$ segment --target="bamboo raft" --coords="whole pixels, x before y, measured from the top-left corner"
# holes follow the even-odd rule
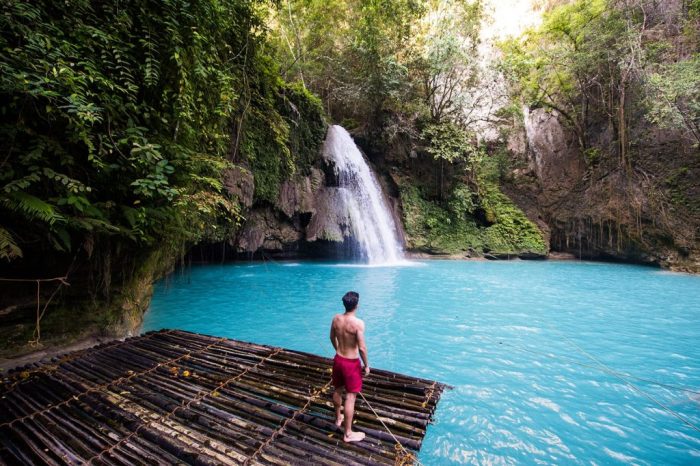
[[[367,433],[364,442],[344,444],[341,431],[335,427],[330,378],[331,360],[311,354],[175,330],[164,330],[63,355],[48,362],[15,369],[0,383],[0,464],[185,464],[206,465],[218,464],[273,465],[302,464],[413,464],[445,384],[375,369],[364,380],[363,393],[371,408],[358,396],[354,429]]]

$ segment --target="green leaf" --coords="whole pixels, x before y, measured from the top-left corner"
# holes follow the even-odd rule
[[[61,214],[57,212],[54,206],[34,196],[21,191],[14,191],[0,198],[0,202],[6,207],[25,216],[29,220],[39,220],[52,225],[56,222],[64,221],[65,219]]]
[[[0,258],[10,261],[13,259],[22,257],[22,251],[16,242],[13,236],[4,228],[0,227]]]

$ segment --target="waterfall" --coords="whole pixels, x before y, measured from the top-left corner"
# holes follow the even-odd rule
[[[397,263],[403,260],[403,251],[397,236],[395,224],[379,183],[349,133],[342,126],[334,125],[329,128],[323,149],[323,156],[333,167],[338,180],[338,192],[334,207],[344,213],[349,222],[350,231],[360,248],[359,255],[371,264]]]

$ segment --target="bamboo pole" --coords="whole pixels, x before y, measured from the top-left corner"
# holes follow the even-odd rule
[[[177,439],[191,448],[208,456],[224,464],[234,462],[239,463],[246,459],[246,455],[237,449],[229,447],[210,436],[204,435],[194,426],[188,426],[178,423],[173,417],[164,419],[158,416],[154,416],[152,412],[137,404],[125,398],[113,394],[114,405],[119,407],[135,415],[140,418],[145,422],[149,422],[151,427],[156,431]],[[150,422],[153,420],[157,422]]]
[[[26,457],[33,458],[26,464],[36,464],[38,463],[52,466],[60,464],[52,451],[45,447],[40,437],[33,434],[32,430],[23,424],[8,430],[8,439],[13,437],[20,442],[14,443],[20,448],[24,446],[23,452]]]
[[[7,464],[33,464],[36,460],[27,453],[25,449],[20,448],[16,443],[11,440],[11,435],[17,434],[8,428],[0,429],[0,462],[3,462]]]
[[[393,458],[394,454],[393,443],[386,443],[377,438],[366,437],[361,444],[346,444],[342,439],[343,434],[341,429],[337,429],[333,430],[333,435],[329,437],[327,433],[329,429],[324,429],[305,422],[305,418],[302,416],[289,424],[286,429],[287,434],[281,438],[296,439],[295,441],[305,444],[309,442],[315,443],[324,448],[331,448],[336,451],[340,450],[343,456],[355,457],[359,461],[363,461],[362,459],[368,451],[377,457]]]
[[[56,435],[62,436],[79,453],[81,457],[89,457],[104,447],[107,442],[100,442],[100,433],[94,431],[88,426],[79,421],[74,419],[69,410],[70,406],[63,409],[45,412],[42,416],[49,421],[49,426],[53,425]],[[41,386],[36,386],[37,390],[32,393],[33,398],[38,399],[42,399]]]
[[[105,434],[111,442],[115,442],[125,437],[136,427],[136,423],[132,421],[121,423],[114,420],[120,420],[123,413],[115,411],[111,411],[103,405],[101,401],[94,401],[92,396],[86,396],[85,400],[84,412],[90,417],[100,422]],[[137,451],[143,451],[144,456],[149,457],[155,456],[159,461],[168,464],[173,464],[178,462],[178,458],[154,444],[143,440],[141,437],[135,436],[132,442],[125,443],[125,449]]]

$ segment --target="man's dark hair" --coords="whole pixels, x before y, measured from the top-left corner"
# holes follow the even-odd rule
[[[353,310],[357,307],[359,300],[359,294],[353,291],[349,291],[344,295],[342,299],[346,312],[349,312]]]

